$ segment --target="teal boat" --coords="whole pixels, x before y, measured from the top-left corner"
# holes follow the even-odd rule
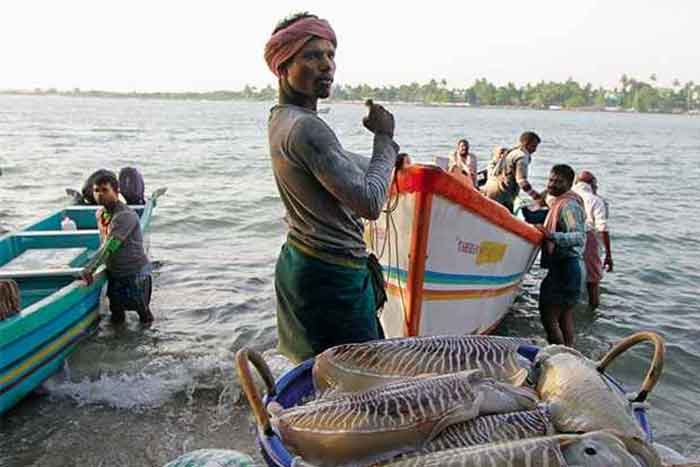
[[[21,298],[21,312],[0,322],[0,414],[4,413],[62,367],[67,356],[75,350],[79,342],[96,330],[99,319],[99,302],[102,289],[106,282],[104,265],[97,270],[94,282],[88,287],[79,277],[81,269],[100,246],[100,241],[95,214],[99,206],[71,206],[60,210],[20,230],[0,237],[0,279],[12,279],[18,284]],[[160,188],[144,205],[131,207],[139,214],[141,228],[146,234],[158,197],[166,191]],[[67,215],[74,223],[77,230],[61,230],[61,224]]]

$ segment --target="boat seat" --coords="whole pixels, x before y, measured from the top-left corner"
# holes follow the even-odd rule
[[[60,237],[69,236],[95,235],[99,235],[99,229],[84,229],[82,230],[73,230],[69,231],[59,230],[47,230],[25,231],[20,231],[10,234],[15,237],[36,237],[55,236]]]
[[[72,277],[77,278],[81,277],[82,268],[66,268],[64,269],[42,269],[19,271],[10,271],[6,272],[0,269],[0,280],[5,280],[10,279],[15,280],[37,278]]]
[[[52,248],[28,249],[7,263],[0,267],[0,279],[16,279],[42,277],[76,276],[80,274],[82,264],[88,259],[88,248],[82,247],[75,248]]]

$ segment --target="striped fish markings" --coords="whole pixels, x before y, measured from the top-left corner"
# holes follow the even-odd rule
[[[268,405],[273,429],[278,433],[287,447],[308,462],[322,466],[369,463],[419,449],[450,425],[467,421],[481,415],[533,409],[538,401],[532,390],[519,388],[484,377],[478,370],[445,375],[417,378],[358,393],[352,393],[326,400],[320,399],[287,410],[273,404]]]
[[[646,437],[633,415],[630,403],[622,393],[612,389],[596,368],[596,363],[588,359],[577,351],[563,346],[548,346],[539,352],[535,360],[534,371],[537,391],[542,401],[548,403],[556,429],[561,432],[586,432],[604,429],[615,430],[627,436],[642,438]]]
[[[435,452],[450,449],[493,443],[547,436],[555,434],[555,430],[546,407],[539,407],[533,410],[505,413],[478,417],[466,422],[451,425],[421,449],[422,453]]]
[[[354,344],[345,344],[328,349],[316,357],[313,369],[314,386],[319,391],[333,390],[343,392],[361,391],[413,377],[429,374],[445,374],[470,370],[480,370],[488,377],[520,386],[526,379],[530,362],[516,351],[520,346],[532,342],[525,339],[487,336],[428,336],[391,339]]]
[[[504,467],[661,467],[660,459],[654,450],[641,440],[626,438],[603,430],[582,435],[558,435],[453,449],[424,454],[417,454],[380,464],[389,467]]]

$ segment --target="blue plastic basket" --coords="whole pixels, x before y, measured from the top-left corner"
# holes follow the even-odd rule
[[[272,397],[265,396],[264,404],[274,401],[286,408],[297,405],[306,398],[312,397],[314,393],[312,374],[314,359],[309,359],[286,373],[276,382],[276,395]],[[263,456],[269,466],[274,467],[291,467],[295,456],[287,450],[282,441],[276,434],[267,435],[258,430],[257,439]],[[647,436],[648,441],[652,442],[652,432],[648,422],[646,411],[644,407],[640,406],[634,409],[634,415]],[[534,346],[523,345],[517,351],[532,362],[540,349]],[[607,375],[602,375],[623,393],[625,393],[623,386]]]

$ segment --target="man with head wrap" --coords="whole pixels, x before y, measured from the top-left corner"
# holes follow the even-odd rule
[[[313,15],[302,13],[282,21],[275,29],[265,48],[265,60],[279,81],[279,103],[271,109],[268,128],[269,145],[275,181],[287,212],[288,236],[277,262],[275,276],[277,303],[277,325],[280,351],[294,361],[298,362],[313,356],[334,345],[371,340],[384,337],[376,316],[376,311],[383,286],[383,278],[367,252],[363,238],[363,219],[377,219],[387,198],[390,178],[397,159],[398,145],[393,141],[394,119],[385,109],[368,101],[369,113],[362,123],[374,136],[372,156],[367,158],[344,150],[333,131],[316,113],[318,99],[329,97],[335,73],[336,36],[328,22]]]
[[[600,296],[600,283],[603,273],[604,266],[609,272],[613,270],[613,262],[611,254],[611,246],[608,228],[608,207],[604,199],[597,195],[597,179],[590,171],[583,171],[578,174],[576,183],[573,189],[583,200],[586,217],[586,230],[587,238],[584,253],[584,261],[586,268],[586,281],[589,299],[589,305],[594,309],[598,307]],[[600,245],[601,241],[605,249],[605,259],[601,263],[600,252]]]

